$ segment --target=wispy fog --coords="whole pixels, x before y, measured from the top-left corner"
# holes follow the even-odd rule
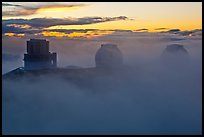
[[[145,33],[123,32],[116,32],[112,34],[92,39],[49,38],[51,52],[57,52],[58,56],[58,67],[64,67],[72,65],[76,66],[80,66],[84,68],[95,67],[95,52],[99,49],[101,44],[108,43],[116,44],[123,54],[125,67],[118,71],[116,70],[112,73],[108,73],[94,77],[88,77],[78,78],[79,82],[72,82],[72,80],[63,78],[55,75],[34,77],[35,78],[23,78],[17,81],[11,80],[3,80],[3,107],[2,118],[3,122],[2,126],[3,134],[167,134],[171,135],[180,134],[202,134],[202,69],[202,36],[187,37],[163,33]],[[23,65],[22,58],[25,51],[27,39],[3,38],[3,53],[10,53],[7,55],[16,55],[21,56],[16,60],[3,60],[3,73],[7,72]],[[169,66],[162,63],[161,56],[166,46],[172,44],[181,44],[188,51],[189,57],[189,62],[179,66]]]

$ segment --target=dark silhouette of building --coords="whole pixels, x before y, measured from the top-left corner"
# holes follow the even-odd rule
[[[57,65],[57,54],[55,53],[50,53],[49,50],[49,42],[45,40],[41,39],[32,39],[28,41],[27,42],[27,54],[24,54],[24,67],[20,67],[13,70],[3,75],[3,79],[8,79],[17,80],[23,78],[21,77],[37,78],[41,75],[60,76],[65,78],[82,86],[84,86],[84,84],[80,84],[85,82],[90,81],[90,85],[94,79],[98,77],[104,76],[108,76],[114,73],[125,71],[124,68],[123,60],[123,56],[117,45],[111,44],[102,44],[98,51],[97,52],[95,57],[96,67],[86,68],[75,66],[70,66],[63,68],[58,68]]]
[[[167,46],[164,50],[161,56],[161,57],[163,64],[167,65],[169,67],[173,66],[174,67],[184,67],[186,63],[187,65],[189,62],[189,57],[190,57],[188,52],[184,47],[183,45],[177,44],[170,44],[172,45],[167,45]]]
[[[55,53],[50,53],[49,50],[49,41],[47,41],[43,39],[29,39],[31,40],[27,41],[27,54],[24,54],[24,69],[27,70],[45,69],[48,68],[56,68],[57,66],[57,54]]]

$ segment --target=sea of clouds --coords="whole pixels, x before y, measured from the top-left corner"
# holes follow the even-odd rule
[[[193,37],[174,35],[166,33],[145,33],[123,32],[116,32],[110,35],[89,39],[47,38],[50,42],[50,51],[58,53],[58,67],[64,67],[72,65],[86,68],[95,67],[95,52],[99,49],[101,44],[109,43],[116,44],[123,54],[124,62],[126,69],[122,72],[102,77],[96,78],[90,87],[84,88],[55,76],[43,76],[36,80],[28,79],[23,79],[18,81],[8,80],[3,80],[3,105],[2,116],[3,124],[2,126],[3,134],[168,134],[172,135],[179,134],[202,134],[202,66],[202,36],[193,36]],[[3,53],[6,58],[2,60],[3,74],[18,67],[23,66],[22,58],[26,50],[26,38],[3,38]],[[167,67],[161,63],[161,55],[166,46],[171,44],[181,44],[188,51],[190,58],[189,63],[182,66],[176,66],[172,68]],[[8,58],[9,54],[12,57]],[[88,83],[90,78],[87,78]]]

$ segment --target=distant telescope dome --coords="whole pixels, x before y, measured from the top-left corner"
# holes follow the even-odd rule
[[[114,68],[121,67],[123,64],[123,56],[121,52],[117,46],[118,45],[110,44],[102,44],[100,48],[97,52],[95,58],[96,67],[99,68]]]
[[[188,62],[189,58],[189,54],[187,50],[185,49],[183,45],[177,44],[170,44],[172,45],[167,45],[167,46],[164,50],[161,57],[162,57],[162,60],[166,63],[176,65],[181,65]]]

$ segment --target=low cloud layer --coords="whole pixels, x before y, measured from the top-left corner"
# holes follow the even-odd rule
[[[179,29],[169,29],[171,30],[164,31],[161,33],[166,33],[175,34],[183,36],[196,36],[197,35],[202,36],[202,29],[187,30],[182,31]]]
[[[17,82],[7,81],[3,81],[3,134],[58,134],[62,135],[67,134],[147,134],[166,134],[170,135],[179,134],[201,134],[202,117],[201,102],[201,88],[198,74],[194,75],[195,70],[177,73],[166,70],[155,70],[150,73],[148,69],[134,71],[130,70],[126,73],[120,74],[116,76],[112,75],[101,77],[91,82],[90,78],[83,78],[86,82],[80,84],[91,85],[86,88],[79,87],[71,82],[55,77],[41,77],[21,80]],[[147,66],[151,69],[153,67]]]
[[[15,55],[8,53],[2,53],[2,61],[15,61],[21,57],[19,55]]]
[[[57,52],[58,56],[58,67],[64,67],[72,65],[86,68],[95,67],[94,57],[101,44],[108,43],[116,44],[123,54],[124,60],[126,67],[124,71],[120,73],[114,73],[93,77],[78,74],[66,79],[59,77],[51,76],[45,77],[41,76],[33,78],[27,78],[16,81],[11,81],[3,80],[2,105],[2,130],[3,134],[119,134],[153,134],[157,135],[166,134],[170,135],[181,134],[190,135],[197,134],[202,134],[202,37],[198,36],[192,37],[187,37],[181,40],[174,40],[184,38],[180,35],[172,35],[168,33],[142,33],[121,31],[117,31],[111,34],[91,39],[86,39],[48,38],[51,52]],[[160,63],[161,56],[167,45],[171,45],[176,43],[182,45],[189,53],[190,60],[187,64],[170,68]],[[24,55],[26,44],[26,38],[7,37],[2,39],[3,44],[2,51],[15,55]],[[10,70],[22,66],[23,60],[14,66],[7,66],[10,64],[2,64],[3,70]]]

